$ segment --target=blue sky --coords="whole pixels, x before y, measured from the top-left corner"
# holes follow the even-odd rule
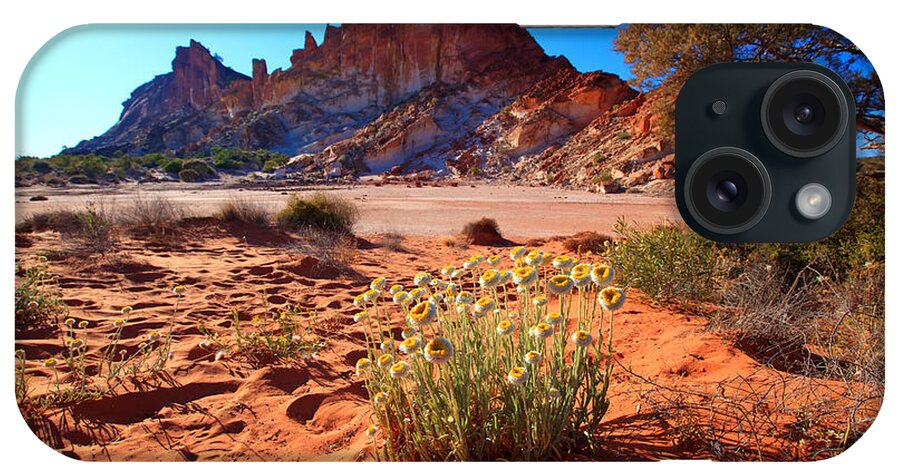
[[[324,25],[104,25],[75,27],[62,33],[46,44],[32,59],[21,78],[17,98],[17,136],[16,155],[50,156],[69,146],[102,133],[114,124],[121,112],[122,104],[134,89],[157,75],[170,72],[176,46],[187,46],[192,37],[223,58],[224,65],[250,76],[252,58],[265,58],[269,71],[288,67],[292,50],[303,46],[306,29],[310,31],[320,44],[324,35]],[[549,55],[565,55],[579,71],[603,70],[628,78],[630,74],[622,56],[611,49],[616,29],[580,28],[537,28],[528,30]]]

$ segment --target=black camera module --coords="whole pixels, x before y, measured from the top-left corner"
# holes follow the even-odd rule
[[[742,149],[731,147],[720,147],[706,152],[696,160],[686,174],[684,185],[684,201],[692,216],[707,229],[720,234],[728,235],[742,232],[754,226],[764,215],[771,199],[771,182],[764,166],[755,156]]]
[[[807,70],[798,70],[785,74],[773,82],[766,92],[762,102],[761,115],[763,130],[773,144],[784,153],[795,157],[808,158],[818,156],[832,149],[841,138],[847,126],[850,113],[850,107],[837,84],[827,76],[819,72]]]

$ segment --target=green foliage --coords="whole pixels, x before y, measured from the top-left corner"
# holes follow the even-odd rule
[[[632,137],[632,133],[628,130],[622,130],[624,131],[620,131],[616,134],[616,138],[620,140],[626,140]]]
[[[215,176],[215,169],[238,173],[264,170],[269,173],[284,166],[290,158],[282,153],[263,150],[252,150],[213,148],[209,155],[198,151],[184,157],[175,157],[170,154],[152,153],[141,156],[136,156],[117,151],[111,156],[88,154],[81,155],[61,154],[44,159],[28,156],[17,157],[15,164],[15,173],[17,184],[66,182],[77,183],[91,183],[102,181],[110,172],[121,179],[140,179],[148,176],[151,170],[161,170],[166,173],[179,175],[180,180],[190,182],[206,180]],[[186,164],[190,172],[181,173]]]
[[[884,100],[883,89],[876,73],[863,53],[845,37],[829,29],[809,24],[631,24],[620,29],[615,42],[615,49],[623,53],[639,85],[646,90],[658,88],[661,94],[653,113],[660,115],[654,131],[662,137],[669,138],[674,135],[674,100],[683,83],[696,71],[715,63],[791,61],[824,64],[837,72],[847,81],[857,101],[857,127],[872,144],[883,147],[884,121]]]
[[[620,218],[613,230],[622,237],[608,251],[610,264],[620,273],[618,278],[624,285],[642,290],[654,301],[698,300],[715,301],[718,294],[718,283],[724,277],[727,270],[723,252],[717,244],[675,224],[659,225],[644,229],[628,225]]]
[[[179,179],[184,182],[194,182],[206,180],[216,176],[215,170],[205,161],[201,159],[189,159],[183,163],[182,169],[179,173]]]
[[[181,171],[183,166],[183,160],[176,158],[165,163],[162,168],[167,173],[173,174],[177,174]]]
[[[57,277],[49,272],[47,258],[43,256],[37,256],[35,262],[27,265],[22,263],[16,263],[16,274],[19,278],[16,288],[15,297],[15,328],[23,328],[52,324],[67,316],[68,308],[62,300],[62,296],[57,284]]]
[[[282,228],[295,230],[309,227],[343,233],[350,233],[359,215],[357,207],[350,201],[343,198],[322,193],[317,193],[306,199],[302,199],[295,195],[290,198],[285,208],[277,214],[276,219]]]

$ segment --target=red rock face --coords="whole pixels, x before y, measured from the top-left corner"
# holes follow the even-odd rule
[[[464,174],[477,173],[591,186],[603,165],[596,157],[626,153],[640,163],[655,160],[667,146],[654,142],[651,115],[645,112],[644,99],[617,76],[600,72],[578,73],[565,58],[548,57],[527,31],[516,25],[328,25],[321,45],[307,31],[302,49],[293,50],[289,69],[269,72],[265,60],[253,60],[251,79],[226,67],[198,42],[177,49],[172,72],[158,77],[135,90],[125,105],[120,121],[102,136],[80,143],[71,153],[123,151],[134,155],[168,150],[191,151],[215,146],[275,150],[296,156],[286,171],[296,174],[331,178],[350,173],[426,170]],[[616,170],[617,179],[635,181],[672,175],[666,166],[652,170]],[[628,141],[616,137],[624,129],[630,133]]]

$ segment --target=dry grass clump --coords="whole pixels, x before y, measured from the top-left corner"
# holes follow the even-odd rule
[[[116,241],[113,228],[114,223],[111,215],[103,206],[99,206],[93,203],[87,203],[82,211],[54,211],[35,214],[16,227],[17,233],[36,232],[50,230],[58,232],[62,236],[70,240],[70,248],[71,254],[82,256],[98,253],[102,254],[114,247]]]
[[[324,230],[314,227],[308,227],[300,231],[300,237],[288,246],[290,252],[315,258],[316,274],[323,276],[333,274],[332,269],[342,273],[351,273],[353,263],[357,253],[357,246],[356,239],[351,235]]]
[[[461,235],[468,244],[489,246],[494,245],[500,245],[506,243],[500,232],[499,225],[494,218],[483,217],[478,220],[467,223],[462,229]]]
[[[359,216],[359,211],[353,202],[342,197],[323,193],[316,193],[307,198],[301,198],[295,195],[290,198],[286,206],[276,216],[277,223],[285,230],[297,230],[313,228],[333,232],[350,234]]]
[[[154,195],[150,196],[138,194],[122,212],[122,222],[148,233],[155,238],[160,238],[166,236],[176,229],[178,222],[184,218],[184,213],[181,207],[162,195]]]
[[[562,238],[562,243],[565,249],[569,252],[578,255],[586,253],[600,254],[604,253],[613,242],[612,236],[591,231],[584,231],[571,236]]]
[[[457,236],[446,236],[441,239],[442,244],[448,248],[465,249],[469,246],[467,244],[464,240]]]
[[[373,240],[373,243],[380,248],[383,248],[393,252],[405,251],[403,246],[404,236],[395,232],[390,232],[377,235]]]
[[[264,205],[236,195],[232,195],[228,201],[222,204],[215,217],[221,221],[231,223],[235,222],[256,225],[261,227],[269,225],[272,218],[271,214]]]

